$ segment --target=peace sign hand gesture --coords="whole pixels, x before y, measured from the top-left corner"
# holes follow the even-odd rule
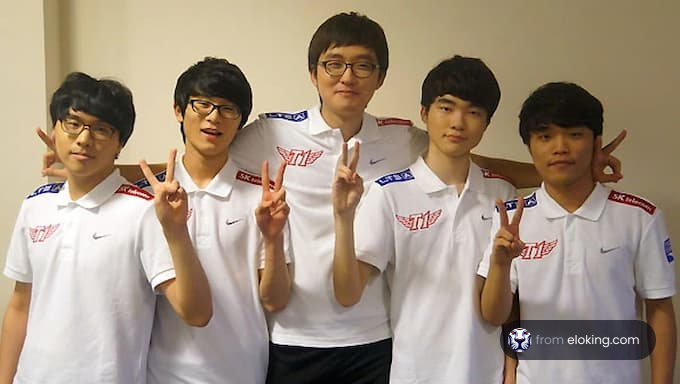
[[[525,245],[520,238],[519,230],[519,226],[524,207],[524,199],[520,196],[517,202],[517,210],[510,222],[505,205],[500,199],[496,199],[496,206],[500,215],[500,227],[494,240],[493,248],[492,261],[499,264],[510,264],[514,258],[519,256]]]
[[[286,166],[286,162],[282,161],[279,166],[276,177],[273,190],[270,186],[268,161],[264,160],[262,166],[261,174],[262,194],[261,201],[255,211],[256,221],[261,232],[265,239],[274,239],[281,234],[284,226],[289,214],[290,209],[285,200],[285,190],[282,185]]]
[[[351,159],[348,160],[348,148],[346,143],[343,143],[341,159],[336,170],[335,178],[332,189],[332,199],[335,214],[341,216],[347,214],[353,214],[360,200],[364,190],[363,181],[356,171],[359,159],[360,144],[356,141],[353,151]]]
[[[592,169],[595,180],[601,182],[618,182],[623,176],[621,172],[621,161],[616,157],[612,155],[612,152],[619,146],[626,136],[627,132],[624,128],[610,143],[603,147],[602,146],[602,136],[596,136],[593,154]],[[608,166],[612,171],[611,173],[604,173]]]
[[[165,226],[172,226],[169,228],[186,227],[188,208],[187,193],[174,178],[175,161],[177,150],[173,148],[170,152],[167,165],[165,181],[162,182],[158,180],[151,170],[146,161],[142,159],[139,163],[140,168],[153,189],[155,210],[158,219],[164,229],[170,229]]]

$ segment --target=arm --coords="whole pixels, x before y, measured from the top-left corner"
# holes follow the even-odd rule
[[[160,284],[158,288],[165,295],[175,311],[186,323],[195,326],[206,326],[212,316],[212,300],[207,278],[197,256],[189,235],[186,223],[188,209],[187,194],[174,179],[174,170],[176,151],[172,149],[168,163],[166,178],[162,183],[158,181],[144,160],[139,163],[144,174],[150,182],[154,192],[154,204],[157,218],[161,225],[172,259],[175,271],[175,278]]]
[[[367,263],[357,260],[354,245],[354,221],[356,209],[363,192],[363,181],[356,171],[359,158],[359,143],[356,143],[351,160],[347,161],[347,144],[343,144],[342,156],[336,172],[332,196],[334,209],[335,227],[335,240],[333,270],[333,281],[336,300],[343,306],[352,306],[360,300],[369,277],[375,268]]]
[[[517,203],[517,211],[510,222],[503,202],[497,200],[496,205],[499,211],[501,226],[494,239],[488,274],[482,288],[481,303],[481,309],[482,317],[487,321],[495,325],[500,325],[504,323],[511,313],[513,297],[510,282],[510,271],[512,260],[520,254],[524,246],[519,236],[519,225],[523,210],[523,200],[520,196]]]
[[[263,307],[270,313],[283,309],[287,304],[290,296],[291,282],[284,251],[284,237],[283,230],[289,214],[289,207],[285,200],[285,191],[282,187],[286,162],[282,161],[279,167],[273,191],[269,184],[269,173],[268,162],[264,161],[262,167],[262,186],[263,190],[261,202],[255,211],[256,220],[263,238],[265,257],[264,267],[258,271],[259,277],[259,294]]]
[[[15,375],[19,358],[23,345],[25,339],[30,303],[32,284],[26,283],[16,282],[14,290],[9,302],[4,318],[2,329],[2,335],[0,341],[0,383],[4,384],[8,384],[12,383]]]
[[[674,311],[671,298],[655,300],[645,300],[646,312],[646,319],[648,323],[653,329],[656,336],[656,344],[654,349],[651,354],[651,384],[671,384],[673,379],[676,351],[676,344],[677,340]]]

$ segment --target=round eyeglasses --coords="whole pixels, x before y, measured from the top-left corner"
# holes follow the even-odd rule
[[[376,64],[369,62],[346,63],[338,60],[329,60],[327,61],[322,61],[318,64],[324,67],[325,71],[329,76],[336,77],[342,76],[349,67],[354,76],[358,78],[369,78],[379,66]]]
[[[237,106],[229,104],[221,105],[215,104],[209,101],[200,99],[193,99],[189,101],[189,102],[194,112],[202,116],[206,116],[211,114],[216,108],[220,116],[226,119],[234,120],[240,117],[241,115],[239,108]]]

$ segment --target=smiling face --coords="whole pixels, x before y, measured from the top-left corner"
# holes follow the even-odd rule
[[[320,55],[316,68],[310,74],[311,81],[317,89],[322,103],[321,112],[327,121],[333,121],[338,117],[345,119],[356,118],[363,115],[364,111],[376,90],[382,85],[384,78],[379,69],[375,69],[371,75],[365,78],[358,78],[348,66],[342,76],[332,76],[328,74],[321,63],[332,60],[350,64],[361,63],[379,64],[374,51],[362,46],[352,45],[350,46],[334,47],[332,46]]]
[[[217,97],[191,96],[185,110],[181,111],[180,107],[176,105],[174,108],[177,121],[183,123],[184,131],[186,138],[186,152],[190,153],[194,152],[204,157],[208,158],[228,155],[228,148],[232,141],[239,127],[241,120],[240,115],[237,119],[224,118],[216,108],[207,115],[197,113],[191,106],[191,100],[196,100],[207,101],[213,104],[222,106],[231,105],[238,110],[237,106],[229,100]]]
[[[563,190],[581,186],[592,189],[593,177],[591,166],[594,144],[594,135],[592,130],[583,126],[564,128],[554,124],[548,124],[544,129],[530,132],[528,146],[536,169],[544,181],[546,187]]]
[[[68,173],[70,182],[79,183],[90,186],[94,186],[104,179],[113,171],[115,159],[122,149],[118,131],[107,123],[90,114],[69,109],[67,116],[62,120],[57,120],[54,129],[54,137],[56,152]],[[87,126],[77,135],[66,133],[63,125],[65,120],[82,123]],[[92,130],[106,131],[113,129],[113,136],[108,139],[97,139],[92,135]]]
[[[438,96],[428,109],[421,108],[421,117],[427,128],[430,140],[428,154],[438,153],[451,158],[455,157],[468,156],[472,148],[478,145],[487,126],[487,112],[482,108],[474,105],[467,101],[451,95]]]

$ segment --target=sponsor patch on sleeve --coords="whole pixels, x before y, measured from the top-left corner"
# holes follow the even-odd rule
[[[524,205],[523,203],[524,208],[531,208],[538,205],[537,199],[536,197],[536,193],[534,192],[529,196],[524,198]],[[507,201],[504,203],[506,211],[511,211],[517,209],[518,205],[518,199],[514,199],[514,200]],[[498,211],[498,208],[496,208],[496,211]]]
[[[376,121],[378,126],[394,125],[411,126],[413,125],[412,121],[405,119],[390,117],[386,118],[377,118]]]
[[[411,169],[406,169],[406,170],[386,175],[378,178],[375,182],[381,186],[384,186],[392,183],[399,182],[409,181],[415,179],[410,170]]]
[[[262,180],[260,176],[258,175],[253,174],[240,170],[238,170],[235,177],[236,179],[237,180],[255,185],[261,186],[262,184]],[[269,183],[270,187],[274,188],[275,184],[274,181],[270,180]]]
[[[42,194],[49,193],[58,193],[63,188],[64,184],[63,182],[58,182],[60,183],[52,183],[41,186],[29,195],[28,194],[27,199],[29,199]]]
[[[128,184],[122,184],[116,192],[116,193],[129,195],[144,199],[145,200],[151,200],[155,197],[152,194],[134,185]]]
[[[133,183],[133,185],[139,188],[144,189],[150,187],[150,185],[149,181],[145,178],[143,178]],[[159,179],[157,180],[162,182],[165,181],[166,174],[166,170],[164,170],[154,175]]]
[[[296,122],[305,121],[308,117],[307,111],[302,111],[295,113],[288,113],[276,112],[264,113],[264,117],[268,119],[281,119]]]
[[[670,238],[667,238],[664,242],[664,247],[666,258],[668,262],[668,263],[672,263],[674,261],[674,257],[672,251],[671,243]]]
[[[485,178],[492,178],[501,179],[508,182],[509,183],[514,186],[514,182],[510,178],[500,174],[494,172],[488,169],[482,168],[481,167],[482,175]]]
[[[615,202],[628,205],[633,206],[640,208],[652,216],[656,210],[656,206],[649,202],[637,196],[612,190],[609,195],[608,199]]]

